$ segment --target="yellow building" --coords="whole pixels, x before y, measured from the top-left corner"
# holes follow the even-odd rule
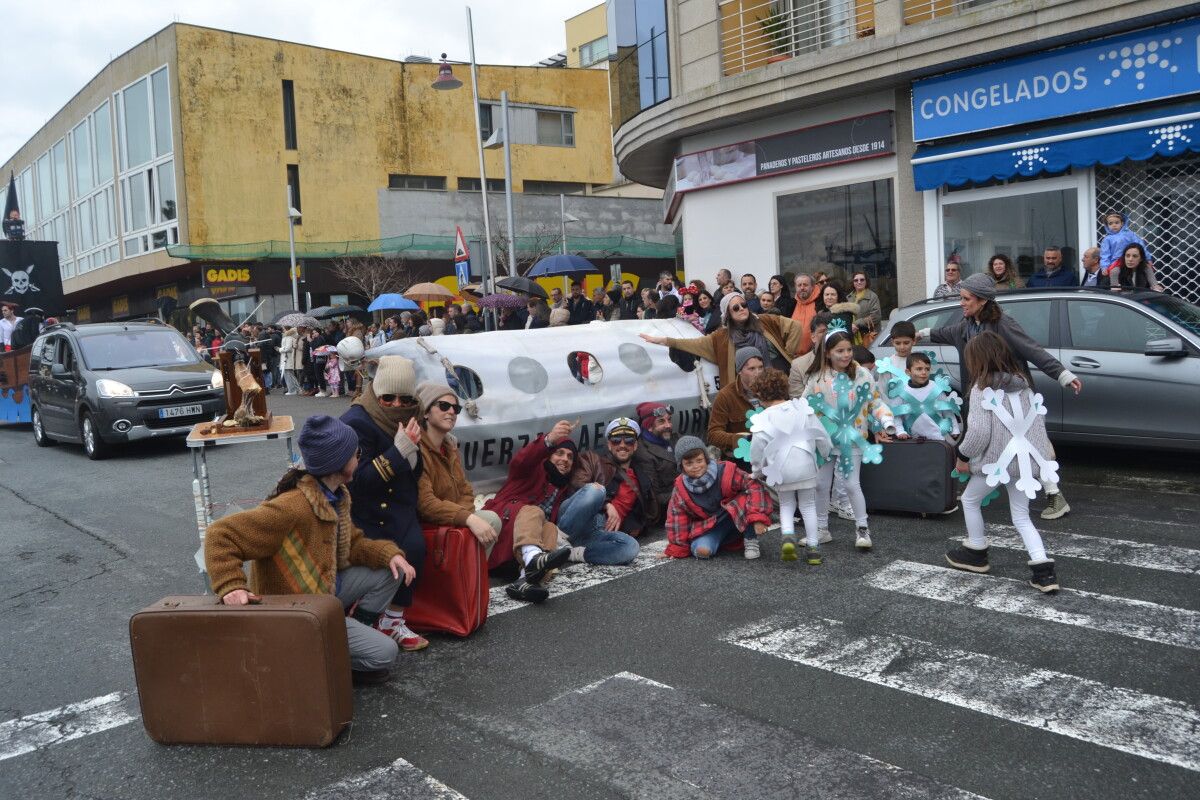
[[[31,238],[58,240],[67,305],[78,308],[83,321],[151,313],[156,296],[167,294],[183,302],[200,294],[203,280],[233,260],[268,259],[251,267],[250,287],[221,286],[228,295],[287,294],[288,275],[277,242],[288,243],[287,185],[302,216],[295,235],[303,253],[315,243],[349,243],[349,249],[381,238],[379,193],[388,188],[478,192],[480,180],[468,68],[457,68],[466,85],[455,91],[432,90],[438,64],[401,62],[183,24],[172,24],[113,60],[63,107],[2,168],[16,173],[21,207]],[[501,90],[508,90],[512,112],[513,191],[547,193],[585,190],[612,182],[611,125],[607,74],[593,70],[482,66],[478,77],[486,137]],[[502,151],[486,151],[489,189],[501,188],[504,174]],[[445,235],[454,231],[423,230],[420,219],[412,219],[411,234]],[[504,203],[494,197],[492,218]]]
[[[608,36],[607,5],[602,3],[565,21],[567,67],[572,68],[606,68],[609,55]]]

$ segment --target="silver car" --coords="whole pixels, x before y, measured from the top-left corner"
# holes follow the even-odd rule
[[[1200,450],[1200,308],[1174,296],[1143,290],[1113,291],[1081,288],[1018,290],[996,296],[1005,314],[1017,322],[1040,345],[1080,378],[1084,387],[1078,396],[1034,368],[1034,385],[1047,401],[1047,429],[1057,441],[1148,447],[1177,450]],[[890,330],[898,320],[910,319],[918,330],[952,324],[963,315],[957,298],[931,299],[894,310],[872,350],[879,357],[892,354]],[[959,355],[955,347],[921,341],[915,349],[934,353],[958,389]]]

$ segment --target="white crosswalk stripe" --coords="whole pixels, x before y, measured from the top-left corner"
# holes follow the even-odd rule
[[[1138,639],[1192,649],[1200,649],[1200,612],[1161,605],[1150,602],[1065,588],[1055,597],[1049,598],[1033,590],[1023,581],[992,575],[982,575],[898,559],[864,578],[867,585],[880,589],[941,602],[963,604],[981,609],[1081,627]]]
[[[126,694],[117,692],[0,723],[0,761],[128,724],[138,718],[127,710]]]
[[[1200,573],[1200,550],[1087,535],[1041,531],[1047,552],[1053,556],[1060,556],[1153,570],[1196,575]],[[1024,552],[1022,540],[1013,527],[1008,525],[987,525],[990,546]]]
[[[1200,710],[1180,701],[1104,684],[1094,680],[899,635],[851,633],[842,622],[822,618],[796,623],[792,617],[780,616],[733,631],[722,638],[730,644],[858,680],[890,688],[1190,770],[1200,771]]]
[[[468,800],[465,796],[425,773],[404,759],[400,758],[385,767],[380,767],[334,783],[305,795],[305,800],[421,800]]]
[[[662,565],[672,560],[661,556],[667,543],[663,540],[644,545],[633,562],[625,566],[611,566],[584,564],[569,564],[547,586],[550,592],[550,603],[556,598],[613,580],[623,578],[644,570]],[[517,609],[528,607],[529,603],[508,597],[503,586],[490,589],[488,617],[492,617]]]

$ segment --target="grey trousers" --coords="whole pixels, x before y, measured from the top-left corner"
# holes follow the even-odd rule
[[[389,569],[372,569],[362,566],[352,566],[338,573],[338,587],[337,597],[345,610],[358,601],[360,609],[381,613],[397,589],[401,579],[393,578]],[[389,636],[350,617],[345,618],[352,670],[371,671],[390,668],[398,653],[398,644]]]

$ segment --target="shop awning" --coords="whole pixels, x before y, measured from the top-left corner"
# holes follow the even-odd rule
[[[1200,151],[1200,101],[1118,115],[976,139],[950,145],[920,146],[912,160],[916,190],[924,190],[1024,176],[1060,173],[1071,167],[1086,168],[1097,164],[1114,165],[1127,160],[1144,161],[1155,155],[1171,156]]]

